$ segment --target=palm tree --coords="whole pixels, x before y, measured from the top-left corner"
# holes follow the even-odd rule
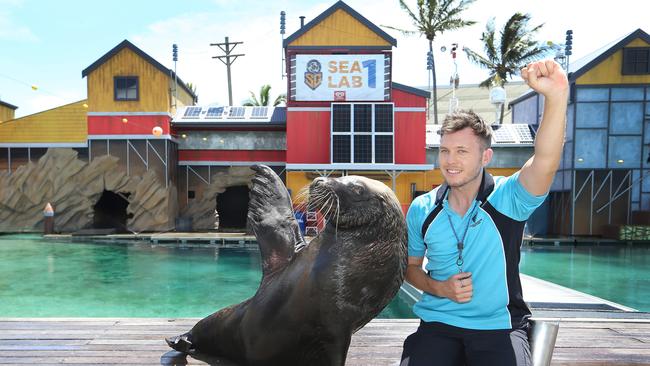
[[[417,14],[411,10],[404,0],[399,0],[401,8],[406,11],[416,29],[417,30],[405,30],[389,26],[385,27],[399,31],[406,35],[411,35],[415,34],[424,35],[428,41],[429,49],[433,63],[432,67],[433,93],[432,102],[434,109],[434,123],[437,123],[437,87],[435,69],[435,61],[433,58],[433,42],[436,36],[450,30],[455,30],[467,26],[475,24],[477,22],[463,20],[458,15],[476,0],[460,0],[457,4],[455,0],[417,0]]]
[[[479,86],[489,88],[495,86],[503,87],[507,83],[507,79],[518,73],[520,69],[529,63],[545,56],[550,50],[549,46],[537,42],[534,38],[535,34],[542,28],[543,24],[529,28],[528,24],[531,15],[517,12],[511,16],[500,32],[500,40],[496,41],[494,19],[490,19],[481,38],[484,44],[485,55],[481,55],[468,48],[463,48],[469,60],[490,71],[488,78],[480,83]],[[502,104],[499,123],[503,122],[504,103]]]
[[[194,103],[198,102],[198,94],[196,94],[196,85],[191,82],[187,82],[186,85],[190,91],[194,94],[195,98]]]
[[[270,98],[270,93],[271,85],[266,84],[261,87],[259,94],[259,100],[254,92],[250,91],[251,98],[243,102],[243,106],[269,106]],[[273,106],[276,106],[286,101],[286,94],[279,94],[273,102]]]

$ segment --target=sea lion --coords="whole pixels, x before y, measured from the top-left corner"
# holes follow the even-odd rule
[[[291,199],[282,181],[269,167],[259,165],[252,167],[256,174],[252,181],[248,217],[260,248],[263,274],[259,288],[252,298],[223,309],[201,320],[187,333],[166,340],[170,347],[180,352],[214,355],[224,357],[243,365],[344,365],[352,334],[376,316],[395,296],[403,281],[407,263],[407,238],[405,221],[398,201],[394,194],[385,184],[364,177],[316,178],[309,187],[309,203],[326,217],[325,229],[307,244],[293,215]]]

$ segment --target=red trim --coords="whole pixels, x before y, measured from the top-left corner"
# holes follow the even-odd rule
[[[395,104],[395,107],[419,107],[426,108],[426,98],[418,95],[412,94],[392,87],[392,100]],[[424,130],[421,131],[424,133]]]
[[[286,162],[286,151],[280,150],[178,150],[178,161],[228,161],[261,162]]]
[[[127,115],[121,116],[87,116],[88,130],[88,135],[133,135],[152,134],[152,129],[157,126],[163,129],[163,135],[168,135],[170,131],[170,123],[171,119],[169,116],[157,115],[146,115],[142,116],[136,115]],[[122,121],[126,118],[126,122]]]
[[[287,111],[287,133],[286,137],[287,145],[287,163],[324,164],[330,163],[330,111]]]
[[[426,164],[426,139],[425,112],[400,112],[394,114],[395,118],[395,129],[394,133],[395,137],[395,164]]]

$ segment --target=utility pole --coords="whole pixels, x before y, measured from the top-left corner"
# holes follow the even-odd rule
[[[233,62],[240,56],[244,56],[244,54],[240,54],[230,55],[236,45],[244,43],[242,42],[229,42],[229,38],[225,37],[225,43],[211,43],[210,46],[218,46],[226,55],[211,57],[218,59],[226,65],[227,69],[228,92],[229,98],[229,105],[232,106],[233,104],[232,97],[232,93],[231,72],[230,68]]]

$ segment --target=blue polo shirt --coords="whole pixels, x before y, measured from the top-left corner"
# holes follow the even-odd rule
[[[408,256],[427,258],[426,269],[434,280],[442,281],[459,272],[456,262],[458,258],[457,240],[450,226],[450,218],[458,236],[462,236],[469,221],[462,254],[464,259],[463,272],[472,272],[473,298],[467,303],[457,303],[449,299],[425,293],[413,308],[414,313],[423,320],[429,322],[440,322],[463,328],[484,330],[517,328],[523,325],[530,316],[530,311],[523,300],[519,272],[520,249],[525,222],[532,213],[545,199],[547,195],[535,196],[527,192],[518,180],[519,172],[509,177],[493,177],[485,171],[477,199],[462,217],[452,210],[447,199],[446,184],[414,199],[407,213],[408,239]],[[433,218],[423,239],[422,228],[427,216],[435,210]]]

